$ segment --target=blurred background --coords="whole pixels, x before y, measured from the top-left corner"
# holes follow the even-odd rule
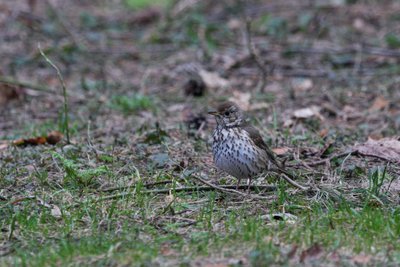
[[[304,1],[230,1],[167,0],[163,1],[132,0],[8,1],[0,1],[0,113],[0,139],[13,139],[23,136],[40,135],[51,130],[65,131],[62,112],[63,102],[61,86],[55,71],[44,59],[38,48],[39,43],[44,52],[60,70],[67,86],[70,124],[73,139],[87,138],[77,133],[85,133],[89,119],[96,136],[106,141],[118,138],[129,139],[126,134],[153,127],[157,121],[164,128],[185,127],[199,135],[212,122],[203,112],[220,100],[233,99],[259,120],[255,122],[267,134],[277,135],[276,130],[285,130],[293,134],[308,132],[322,136],[339,134],[354,139],[371,136],[378,138],[395,134],[400,128],[399,98],[400,18],[400,3],[396,1],[326,0]]]

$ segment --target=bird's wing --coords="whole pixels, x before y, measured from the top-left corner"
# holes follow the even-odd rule
[[[248,125],[244,127],[244,130],[248,133],[250,138],[252,139],[256,146],[257,146],[265,151],[266,151],[267,154],[272,163],[276,165],[279,168],[281,168],[281,165],[277,160],[274,154],[268,146],[264,141],[261,136],[258,130],[252,126],[250,125]]]
[[[249,136],[258,147],[264,150],[267,154],[271,162],[277,166],[278,167],[277,171],[284,174],[282,177],[288,182],[294,186],[303,190],[309,189],[306,187],[301,185],[294,181],[295,177],[290,173],[286,171],[282,165],[276,158],[273,152],[263,140],[258,130],[250,125],[249,125],[244,127],[244,130],[248,132]]]

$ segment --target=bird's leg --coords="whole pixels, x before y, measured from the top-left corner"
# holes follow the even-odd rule
[[[247,195],[248,194],[250,194],[250,190],[252,179],[250,176],[248,179]]]
[[[236,190],[240,189],[239,188],[240,183],[241,179],[238,179],[236,187]]]

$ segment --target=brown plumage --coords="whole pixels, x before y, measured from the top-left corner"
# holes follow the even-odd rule
[[[214,161],[217,167],[230,174],[238,179],[238,185],[242,179],[249,179],[249,186],[253,177],[267,170],[271,170],[271,165],[275,165],[275,170],[285,175],[281,176],[291,184],[301,189],[307,189],[294,181],[288,177],[294,178],[291,174],[287,172],[277,160],[274,154],[268,146],[263,140],[258,130],[249,124],[246,120],[241,109],[237,105],[232,102],[224,102],[219,105],[215,111],[208,112],[209,114],[214,115],[217,123],[217,126],[213,133],[213,143],[212,147],[213,151]]]

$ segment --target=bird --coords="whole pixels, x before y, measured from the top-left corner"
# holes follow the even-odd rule
[[[285,170],[283,165],[277,160],[274,153],[263,140],[258,130],[250,124],[243,112],[236,104],[230,101],[226,101],[219,104],[216,109],[207,112],[215,117],[217,125],[212,134],[212,150],[214,162],[217,168],[224,171],[237,179],[237,190],[242,179],[248,179],[248,191],[250,190],[251,180],[255,177],[264,172],[274,168],[276,172],[280,173],[284,179],[292,185],[305,191],[307,188],[292,180],[294,176]]]

